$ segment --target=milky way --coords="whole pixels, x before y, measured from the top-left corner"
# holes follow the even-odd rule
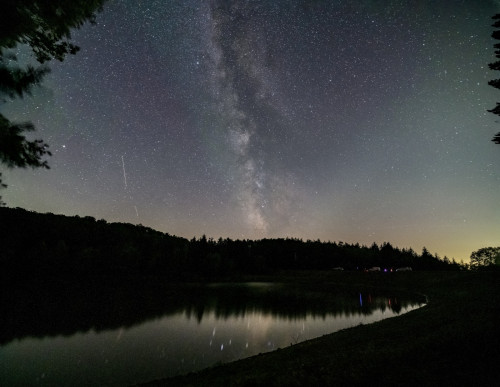
[[[150,1],[110,0],[94,26],[87,25],[72,35],[81,52],[61,62],[50,63],[52,72],[30,98],[4,103],[0,108],[10,120],[31,120],[52,151],[51,170],[24,170],[2,171],[9,187],[1,193],[6,204],[43,212],[88,215],[112,221],[137,222],[174,235],[242,238],[293,237],[369,244],[387,241],[400,247],[427,248],[432,252],[465,261],[473,250],[500,243],[500,218],[499,193],[500,148],[489,141],[499,130],[494,116],[488,112],[500,97],[486,82],[499,76],[488,69],[488,63],[494,61],[491,16],[500,11],[497,1],[232,1]]]

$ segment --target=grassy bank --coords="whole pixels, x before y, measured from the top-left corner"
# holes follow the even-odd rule
[[[149,383],[150,386],[212,386],[241,385],[245,386],[360,385],[468,385],[489,386],[498,384],[500,357],[500,273],[434,272],[393,273],[392,275],[359,273],[323,273],[288,274],[279,280],[298,282],[328,291],[341,286],[364,288],[387,288],[425,294],[428,298],[428,304],[422,308],[396,318],[388,319],[374,324],[352,328],[265,354],[219,366],[184,376]]]

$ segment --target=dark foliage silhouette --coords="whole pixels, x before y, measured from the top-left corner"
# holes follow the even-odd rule
[[[492,17],[495,21],[492,26],[497,29],[492,34],[492,37],[497,40],[500,40],[500,30],[498,30],[500,27],[500,14],[496,14],[496,15]],[[500,61],[496,61],[489,64],[489,68],[492,70],[499,71],[500,69]],[[500,90],[500,79],[496,79],[494,80],[489,80],[488,84]],[[500,115],[500,102],[497,102],[496,107],[487,111],[497,115]],[[495,52],[495,56],[500,59],[500,43],[494,44]],[[492,141],[497,144],[500,144],[500,132],[493,137]]]
[[[48,0],[5,0],[0,7],[0,104],[6,103],[8,99],[22,98],[34,88],[50,70],[42,64],[52,59],[62,61],[67,54],[74,54],[80,49],[70,42],[72,29],[81,27],[85,22],[94,22],[96,12],[100,10],[105,0],[74,0],[65,2]],[[47,150],[48,146],[42,139],[30,140],[23,134],[34,131],[34,126],[31,122],[14,123],[0,113],[0,163],[10,168],[19,167],[48,168],[48,164],[44,157],[52,154]],[[20,45],[27,45],[31,50],[39,67],[28,64],[23,65],[19,63],[16,48]],[[1,181],[0,173],[0,188],[6,187]]]
[[[495,269],[500,263],[500,247],[486,247],[475,251],[471,253],[470,259],[471,261],[471,269]]]
[[[424,248],[420,256],[411,249],[400,249],[387,242],[378,247],[375,243],[370,247],[340,242],[325,242],[288,238],[253,240],[208,239],[204,236],[190,240],[165,234],[144,226],[121,223],[109,223],[89,217],[67,216],[32,212],[21,209],[2,207],[0,211],[0,269],[4,276],[37,277],[41,276],[96,280],[111,276],[115,278],[124,277],[152,276],[169,280],[181,281],[186,279],[213,280],[249,274],[270,274],[285,270],[330,270],[337,267],[361,271],[374,266],[389,270],[401,267],[411,267],[415,270],[457,270],[461,267],[454,261],[433,256]]]

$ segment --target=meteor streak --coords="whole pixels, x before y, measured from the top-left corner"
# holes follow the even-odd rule
[[[121,156],[122,166],[123,172],[124,182],[125,190],[127,187],[127,178],[125,168],[124,159],[123,155]]]

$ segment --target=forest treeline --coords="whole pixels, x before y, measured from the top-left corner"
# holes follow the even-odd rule
[[[462,266],[454,261],[431,254],[425,247],[420,255],[411,249],[394,247],[389,242],[368,246],[339,242],[305,241],[295,238],[251,240],[211,239],[204,236],[190,240],[160,232],[144,226],[124,223],[110,223],[90,217],[69,216],[37,213],[19,208],[0,207],[0,269],[4,274],[25,276],[62,275],[90,276],[111,275],[153,275],[171,279],[206,278],[212,279],[249,274],[271,274],[281,270],[323,270],[341,267],[346,270],[362,270],[376,266],[389,269],[409,266],[414,270],[460,270]]]

